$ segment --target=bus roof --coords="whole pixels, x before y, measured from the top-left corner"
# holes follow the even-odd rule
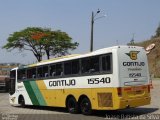
[[[124,48],[124,49],[127,48],[142,48],[144,47],[134,46],[130,46],[124,45],[126,46],[115,46],[101,49],[93,51],[94,52],[91,52],[83,54],[76,54],[68,55],[60,57],[54,58],[47,60],[43,60],[43,61],[28,65],[18,67],[20,68],[18,69],[32,67],[43,65],[54,63],[63,62],[63,61],[72,60],[85,57],[89,57],[94,55],[98,55],[107,53],[111,53],[113,49]]]

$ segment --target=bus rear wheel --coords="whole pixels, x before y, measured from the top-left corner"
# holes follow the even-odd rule
[[[23,96],[20,96],[19,98],[19,102],[20,106],[24,108],[25,106],[25,101]]]
[[[86,115],[90,115],[92,113],[92,109],[90,100],[86,97],[82,99],[80,103],[80,109],[82,113],[82,114]]]
[[[68,97],[67,104],[67,108],[70,113],[74,114],[78,113],[78,105],[75,98],[74,97],[70,97],[69,99]]]

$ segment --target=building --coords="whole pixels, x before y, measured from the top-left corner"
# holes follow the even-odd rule
[[[19,63],[0,63],[0,91],[8,92],[9,90],[9,81],[10,71],[11,69],[20,65]]]

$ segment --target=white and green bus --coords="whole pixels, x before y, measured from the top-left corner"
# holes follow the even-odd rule
[[[71,55],[52,59],[40,62],[35,64],[18,67],[11,70],[10,77],[11,86],[10,87],[10,93],[9,100],[12,105],[19,105],[23,106],[28,105],[47,106],[60,107],[66,107],[70,113],[76,113],[80,111],[84,114],[90,114],[92,110],[114,110],[137,107],[149,104],[151,99],[150,95],[149,76],[147,57],[144,48],[135,46],[115,46],[98,50],[86,54],[78,55]]]

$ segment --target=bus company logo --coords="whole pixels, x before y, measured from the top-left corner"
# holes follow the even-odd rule
[[[137,54],[141,51],[131,51],[128,53],[124,53],[130,57],[130,59],[135,60],[137,59]]]

